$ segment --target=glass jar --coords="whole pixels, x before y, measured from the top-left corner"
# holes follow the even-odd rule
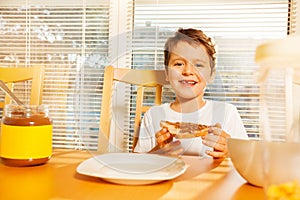
[[[258,75],[258,80],[260,84],[260,93],[261,101],[260,110],[263,144],[262,148],[264,152],[263,156],[264,176],[265,183],[264,184],[266,199],[300,199],[300,173],[299,169],[300,163],[300,44],[300,36],[291,36],[285,39],[268,42],[257,47],[256,52],[256,61],[260,66]]]
[[[49,110],[47,106],[43,105],[26,105],[22,106],[9,104],[5,106],[1,123],[0,144],[0,155],[2,163],[12,166],[26,166],[37,165],[45,163],[49,160],[52,154],[52,121],[49,115]]]

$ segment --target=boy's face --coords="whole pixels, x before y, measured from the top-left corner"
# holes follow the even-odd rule
[[[210,66],[209,57],[203,45],[199,46],[193,46],[184,41],[180,41],[174,48],[170,55],[170,58],[167,73],[167,79],[170,83],[178,98],[191,99],[203,96],[206,85],[211,79],[211,70]]]

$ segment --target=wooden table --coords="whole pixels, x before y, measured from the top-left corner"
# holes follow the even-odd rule
[[[189,199],[214,200],[236,200],[240,199],[245,200],[256,200],[263,199],[263,189],[247,184],[245,180],[238,175],[229,159],[221,160],[215,160],[211,158],[202,158],[190,156],[183,156],[182,158],[189,166],[186,172],[182,175],[174,180],[166,181],[150,185],[134,186],[119,185],[106,182],[98,178],[85,176],[76,173],[76,169],[79,163],[93,156],[87,151],[65,150],[54,150],[53,156],[49,162],[43,165],[28,167],[10,167],[0,163],[0,199],[7,200],[11,199],[16,200],[28,200],[45,200],[52,199],[67,200],[76,199],[80,200],[107,199],[137,199],[142,200],[151,199],[174,200],[178,199],[183,200]]]

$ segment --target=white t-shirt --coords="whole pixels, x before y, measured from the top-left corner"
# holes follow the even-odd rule
[[[136,152],[148,152],[156,146],[156,142],[155,133],[161,129],[160,124],[160,120],[165,120],[175,122],[190,122],[208,125],[214,125],[217,123],[219,123],[224,131],[231,135],[232,138],[237,138],[248,139],[248,137],[245,129],[239,114],[235,106],[231,104],[223,102],[213,101],[206,101],[206,104],[200,109],[194,112],[190,113],[182,113],[176,112],[170,108],[170,103],[163,104],[159,106],[154,106],[149,109],[145,114],[141,124],[138,142],[134,150]],[[204,145],[203,146],[201,137],[185,139],[180,139],[182,148],[184,149],[184,154],[205,156],[205,150],[211,150],[211,148]]]

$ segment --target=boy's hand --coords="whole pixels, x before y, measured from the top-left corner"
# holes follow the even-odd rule
[[[209,128],[209,131],[208,129],[209,134],[207,136],[203,136],[202,138],[203,140],[203,144],[207,146],[211,147],[215,150],[211,151],[207,151],[206,153],[211,156],[215,158],[219,158],[226,157],[228,153],[227,138],[229,138],[231,136],[222,130],[220,125],[218,124],[217,124],[214,126]]]
[[[164,147],[167,144],[173,141],[173,137],[171,133],[169,132],[167,128],[163,127],[165,128],[163,128],[155,134],[156,139],[157,143],[160,147]]]
[[[163,128],[155,134],[156,139],[157,143],[157,146],[153,148],[150,152],[150,153],[161,154],[165,154],[175,156],[181,155],[183,151],[183,150],[180,144],[181,144],[180,141],[173,141],[173,137],[169,132],[167,128]]]

